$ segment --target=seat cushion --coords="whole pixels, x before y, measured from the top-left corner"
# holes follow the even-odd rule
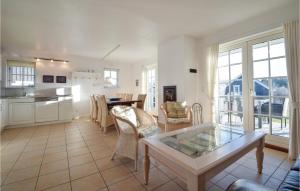
[[[190,120],[187,118],[168,118],[167,121],[169,123],[177,124],[178,123],[190,123]]]
[[[285,179],[280,186],[278,190],[283,191],[299,191],[299,182],[300,180],[299,171],[295,171],[291,170],[288,174]]]
[[[186,118],[187,116],[185,112],[185,108],[181,102],[166,102],[166,107],[167,117],[170,118]]]
[[[270,191],[272,190],[268,188],[254,182],[247,180],[243,179],[239,179],[230,185],[226,190],[227,191]]]

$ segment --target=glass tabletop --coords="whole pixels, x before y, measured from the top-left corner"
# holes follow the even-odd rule
[[[196,158],[203,155],[213,151],[222,146],[244,135],[244,131],[241,129],[223,126],[211,126],[213,127],[198,128],[182,133],[174,135],[167,136],[160,139],[160,141],[172,148],[193,158]]]

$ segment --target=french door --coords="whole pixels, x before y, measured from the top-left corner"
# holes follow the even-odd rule
[[[249,40],[233,45],[221,46],[218,60],[217,91],[217,98],[215,102],[217,114],[217,123],[242,128],[249,131],[263,131],[267,133],[267,143],[274,144],[283,147],[288,147],[289,125],[289,96],[286,63],[284,43],[284,39],[281,33],[277,33],[263,37]]]
[[[248,73],[249,85],[250,110],[249,125],[258,131],[263,131],[268,133],[267,142],[283,147],[287,147],[289,134],[289,95],[287,74],[284,39],[281,33],[254,40],[248,42],[248,57],[249,69]]]

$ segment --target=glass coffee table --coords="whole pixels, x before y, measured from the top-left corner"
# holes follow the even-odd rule
[[[226,126],[207,124],[205,125],[186,128],[143,139],[142,141],[145,145],[144,173],[145,177],[145,184],[148,184],[149,174],[150,156],[170,169],[180,178],[186,181],[188,186],[188,190],[193,191],[205,190],[205,182],[223,170],[244,155],[256,147],[257,148],[256,155],[257,159],[258,173],[262,173],[263,152],[265,132],[253,132],[247,133],[242,130],[243,129]]]

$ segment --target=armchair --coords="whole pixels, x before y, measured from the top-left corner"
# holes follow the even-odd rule
[[[116,106],[111,109],[111,113],[119,136],[114,152],[111,159],[114,159],[115,155],[119,155],[127,157],[135,161],[135,170],[137,170],[138,150],[138,142],[140,138],[147,137],[159,133],[159,129],[160,130],[152,116],[140,109],[132,107],[126,106]]]
[[[166,132],[170,130],[168,129],[173,129],[173,130],[190,126],[192,126],[192,114],[191,107],[187,106],[180,102],[165,102],[167,103],[163,103],[160,107],[164,115],[165,129]]]

